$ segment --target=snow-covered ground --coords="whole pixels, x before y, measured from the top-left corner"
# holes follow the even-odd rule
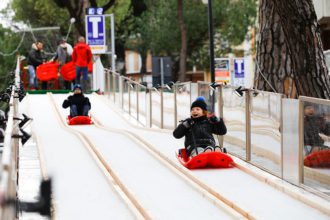
[[[47,95],[29,95],[28,101],[21,104],[28,105],[30,114],[34,119],[33,126],[34,134],[38,136],[44,154],[47,173],[54,179],[54,198],[56,219],[132,219],[133,217],[131,213],[111,187],[78,138],[61,126],[51,102]],[[211,203],[204,199],[154,158],[133,141],[120,134],[103,130],[95,126],[75,126],[74,129],[85,134],[105,159],[134,193],[141,203],[147,207],[156,219],[180,219],[184,218],[195,219],[224,219],[229,217]],[[200,180],[217,193],[240,207],[250,211],[261,219],[330,219],[328,216],[315,209],[260,181],[237,168],[228,169],[186,170],[192,175]],[[163,131],[144,129],[136,123],[135,119],[128,116],[108,101],[96,95],[89,95],[92,105],[92,117],[110,129],[115,129],[119,131],[128,131],[140,137],[172,162],[179,165],[175,157],[175,151],[183,146],[183,139],[174,139],[170,131]],[[54,95],[55,101],[63,119],[68,114],[68,110],[61,109],[61,104],[67,95]],[[241,160],[234,158],[236,162]]]

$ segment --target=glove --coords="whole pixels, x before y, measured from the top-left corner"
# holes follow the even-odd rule
[[[189,128],[193,126],[194,124],[194,120],[190,118],[187,119],[182,123],[184,127],[185,126],[187,128]]]
[[[213,115],[209,118],[211,123],[216,123],[220,120],[219,119],[217,116]]]
[[[329,142],[330,140],[330,138],[327,136],[321,133],[319,133],[319,135],[325,142]]]

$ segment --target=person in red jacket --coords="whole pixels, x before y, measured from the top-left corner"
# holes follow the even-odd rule
[[[75,46],[73,50],[72,56],[72,60],[74,63],[76,67],[76,83],[80,83],[80,78],[82,72],[83,75],[83,80],[82,84],[85,89],[87,88],[88,72],[88,63],[91,62],[92,56],[91,50],[89,46],[85,42],[85,38],[81,36],[78,38],[78,42]]]

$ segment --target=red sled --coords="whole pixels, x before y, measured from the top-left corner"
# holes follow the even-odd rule
[[[314,152],[304,157],[304,165],[310,167],[323,167],[330,168],[330,150],[328,149],[326,150],[325,150]]]
[[[74,64],[72,60],[71,62],[69,62],[63,65],[60,70],[62,76],[64,80],[69,81],[71,81],[75,79],[76,77],[76,69]]]
[[[68,125],[88,125],[93,124],[93,122],[89,116],[78,116],[71,118],[69,115],[68,118]]]
[[[57,79],[58,77],[58,70],[59,64],[56,62],[47,62],[49,63],[45,63],[38,66],[36,72],[37,78],[42,81],[48,81],[53,79]]]
[[[180,149],[178,154],[176,155],[180,163],[184,166],[189,169],[204,168],[229,168],[233,167],[234,163],[233,159],[228,155],[224,153],[220,152],[206,152],[199,154],[196,156],[187,158],[187,155],[185,149]]]

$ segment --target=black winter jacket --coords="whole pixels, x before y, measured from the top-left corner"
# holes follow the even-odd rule
[[[195,147],[200,147],[204,148],[208,146],[215,146],[215,141],[212,134],[224,135],[227,131],[226,127],[221,117],[218,122],[212,124],[206,116],[202,116],[198,118],[190,118],[194,120],[194,124],[191,128],[186,128],[183,124],[187,119],[181,122],[178,126],[173,132],[173,136],[178,139],[185,136],[185,148],[188,155],[189,155]]]
[[[27,60],[28,65],[31,65],[35,67],[36,69],[37,67],[38,66],[43,63],[43,58],[41,53],[42,52],[33,48],[29,51],[28,58],[28,62]]]
[[[75,94],[70,96],[65,100],[64,101],[62,105],[63,108],[66,108],[72,105],[76,105],[77,107],[78,115],[82,115],[84,105],[89,105],[91,108],[91,105],[88,98],[86,97],[82,94]]]
[[[304,116],[304,145],[309,145],[313,147],[317,146],[320,147],[324,145],[324,141],[319,135],[319,133],[322,133],[326,135],[330,135],[330,124],[326,123],[325,119],[319,116]]]

